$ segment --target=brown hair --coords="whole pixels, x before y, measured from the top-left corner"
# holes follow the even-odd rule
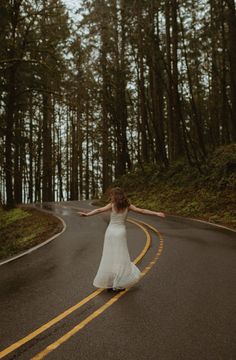
[[[115,207],[118,212],[126,208],[130,205],[130,203],[127,197],[122,188],[118,187],[117,187],[110,189],[110,199],[114,204]],[[113,200],[112,198],[113,196]]]

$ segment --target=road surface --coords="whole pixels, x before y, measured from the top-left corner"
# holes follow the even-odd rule
[[[45,358],[55,360],[118,360],[122,359],[129,360],[236,360],[236,232],[208,224],[170,215],[165,218],[129,213],[129,218],[135,219],[139,224],[127,223],[128,235],[128,244],[132,261],[144,253],[137,265],[144,274],[139,283],[124,292],[112,293],[96,289],[92,283],[98,268],[102,252],[104,233],[109,221],[109,213],[84,218],[78,215],[78,210],[93,208],[88,201],[71,201],[67,202],[43,204],[43,208],[60,216],[66,222],[66,230],[58,237],[44,246],[20,258],[0,266],[1,291],[0,295],[1,307],[0,313],[1,329],[0,358],[23,360]],[[143,252],[149,241],[149,250]],[[150,226],[140,225],[140,221]]]

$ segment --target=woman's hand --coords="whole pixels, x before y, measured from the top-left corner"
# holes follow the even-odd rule
[[[80,216],[88,216],[87,213],[83,212],[78,212]]]
[[[166,215],[162,212],[157,212],[157,216],[162,217],[164,218],[165,216]]]

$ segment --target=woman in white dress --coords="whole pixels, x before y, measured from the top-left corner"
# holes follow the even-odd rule
[[[104,240],[102,256],[98,270],[93,282],[93,285],[98,288],[104,288],[115,291],[120,291],[138,282],[141,277],[141,273],[137,266],[132,262],[131,262],[127,244],[127,240],[126,219],[129,211],[133,211],[137,213],[155,215],[161,217],[165,217],[165,214],[161,212],[157,212],[145,209],[139,208],[131,204],[127,198],[124,192],[121,188],[117,187],[110,190],[110,202],[105,206],[94,210],[87,213],[83,212],[79,212],[80,216],[90,216],[111,210],[110,218],[110,222],[106,230]]]

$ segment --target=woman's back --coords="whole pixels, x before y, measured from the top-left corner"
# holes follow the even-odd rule
[[[124,225],[128,214],[128,207],[121,211],[117,212],[113,203],[112,204],[112,208],[110,216],[110,224],[119,224]]]

